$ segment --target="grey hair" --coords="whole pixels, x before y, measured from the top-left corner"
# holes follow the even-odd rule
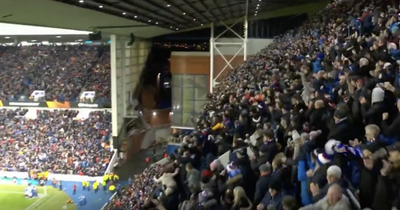
[[[360,59],[360,66],[365,66],[369,64],[369,63],[368,59],[363,57],[363,58]]]

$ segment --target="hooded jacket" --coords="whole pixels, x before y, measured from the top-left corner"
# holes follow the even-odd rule
[[[378,87],[377,87],[373,89],[371,99],[371,107],[369,108],[367,104],[363,104],[361,108],[361,112],[364,119],[366,125],[371,124],[375,124],[381,127],[382,123],[382,115],[386,110],[385,104],[384,101],[385,94],[384,90]]]

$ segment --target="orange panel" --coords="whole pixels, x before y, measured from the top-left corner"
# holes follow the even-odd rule
[[[210,57],[208,56],[188,56],[172,55],[170,60],[171,66],[171,71],[172,75],[177,74],[196,74],[207,75],[209,78],[210,70],[209,72],[210,66]],[[206,81],[208,81],[207,88],[209,87],[209,80]]]
[[[210,66],[210,60],[209,56],[196,56],[172,55],[170,60],[171,64],[171,74],[202,74],[208,75],[210,74],[209,70]],[[224,60],[221,55],[215,55],[214,62],[214,79],[222,70],[226,64]],[[238,55],[232,60],[231,65],[234,67],[241,65],[243,62],[243,55]],[[223,72],[218,78],[217,80],[219,80],[226,76],[231,69],[229,66]],[[225,58],[229,61],[234,55],[225,55]]]
[[[171,73],[174,74],[209,74],[210,60],[209,56],[184,56],[172,55],[170,59],[171,67]]]

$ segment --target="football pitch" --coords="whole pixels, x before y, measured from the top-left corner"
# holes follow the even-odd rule
[[[38,187],[38,197],[34,198],[25,198],[24,191],[27,186],[18,185],[14,185],[0,184],[0,209],[9,210],[43,210],[47,209],[56,210],[77,210],[77,206],[73,203],[69,204],[66,204],[70,197],[64,192],[50,186]]]

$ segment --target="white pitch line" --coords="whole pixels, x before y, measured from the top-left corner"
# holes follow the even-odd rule
[[[25,209],[25,210],[29,210],[31,208],[37,203],[44,197],[46,196],[40,197],[40,195],[38,200],[37,200]]]

